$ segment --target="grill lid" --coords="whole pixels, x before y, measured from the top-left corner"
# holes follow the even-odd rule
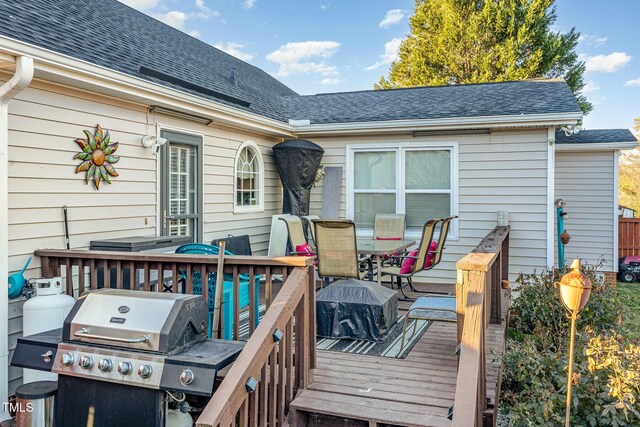
[[[202,296],[115,289],[101,289],[89,292],[78,299],[64,323],[62,340],[69,342],[80,342],[147,351],[166,354],[172,354],[207,339],[207,306]]]

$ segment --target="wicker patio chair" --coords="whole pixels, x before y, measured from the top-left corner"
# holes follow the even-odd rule
[[[375,214],[373,236],[376,240],[400,240],[404,238],[405,228],[405,221],[406,215],[402,214]]]
[[[313,221],[315,230],[318,265],[318,275],[322,278],[324,283],[328,283],[329,278],[348,278],[361,279],[360,266],[361,260],[359,260],[357,252],[356,233],[355,224],[350,220],[318,220]]]
[[[381,274],[390,276],[395,280],[398,287],[406,300],[414,300],[405,295],[404,288],[403,279],[409,287],[411,291],[421,293],[432,293],[417,290],[412,283],[412,277],[416,274],[424,270],[430,270],[440,263],[444,249],[450,223],[457,215],[443,219],[433,219],[426,222],[423,227],[423,231],[418,249],[405,255],[395,256],[389,258],[391,265],[382,268]],[[439,237],[437,242],[433,241],[433,237],[438,223],[441,223]]]

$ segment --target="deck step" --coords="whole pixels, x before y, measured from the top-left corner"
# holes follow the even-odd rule
[[[357,397],[329,392],[308,389],[302,392],[290,405],[291,427],[303,427],[316,424],[310,422],[310,418],[315,414],[331,416],[347,420],[358,420],[366,423],[370,426],[413,426],[417,427],[436,426],[450,426],[451,422],[447,418],[447,408],[435,408],[422,405],[393,402],[381,399]]]

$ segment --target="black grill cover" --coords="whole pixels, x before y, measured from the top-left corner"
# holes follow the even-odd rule
[[[321,147],[307,140],[294,139],[285,141],[274,146],[273,153],[275,162],[283,187],[283,212],[299,216],[309,215],[310,192],[316,176],[324,151]]]
[[[397,319],[397,296],[396,292],[374,282],[369,282],[352,279],[343,279],[336,282],[318,292],[316,297],[317,313],[317,336],[336,339],[345,338],[373,341],[380,341],[395,323]]]

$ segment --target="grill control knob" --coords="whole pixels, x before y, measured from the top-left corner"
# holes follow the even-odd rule
[[[66,353],[64,354],[63,354],[61,359],[61,363],[66,366],[71,366],[74,362],[74,355],[70,353]]]
[[[102,372],[106,372],[104,373],[111,371],[112,367],[112,363],[111,360],[107,359],[101,359],[98,363],[98,369]]]
[[[132,366],[131,363],[127,362],[120,362],[117,368],[118,372],[122,375],[126,375],[130,374],[132,370]]]
[[[83,355],[79,361],[79,366],[83,369],[88,370],[92,368],[94,363],[93,359],[91,356],[85,355],[84,357]]]
[[[194,374],[191,370],[187,369],[181,373],[180,378],[180,382],[184,385],[188,385],[192,383],[194,379]]]
[[[138,369],[138,374],[142,379],[146,379],[150,377],[151,376],[153,371],[152,366],[148,364],[143,364],[145,365],[141,365]]]

